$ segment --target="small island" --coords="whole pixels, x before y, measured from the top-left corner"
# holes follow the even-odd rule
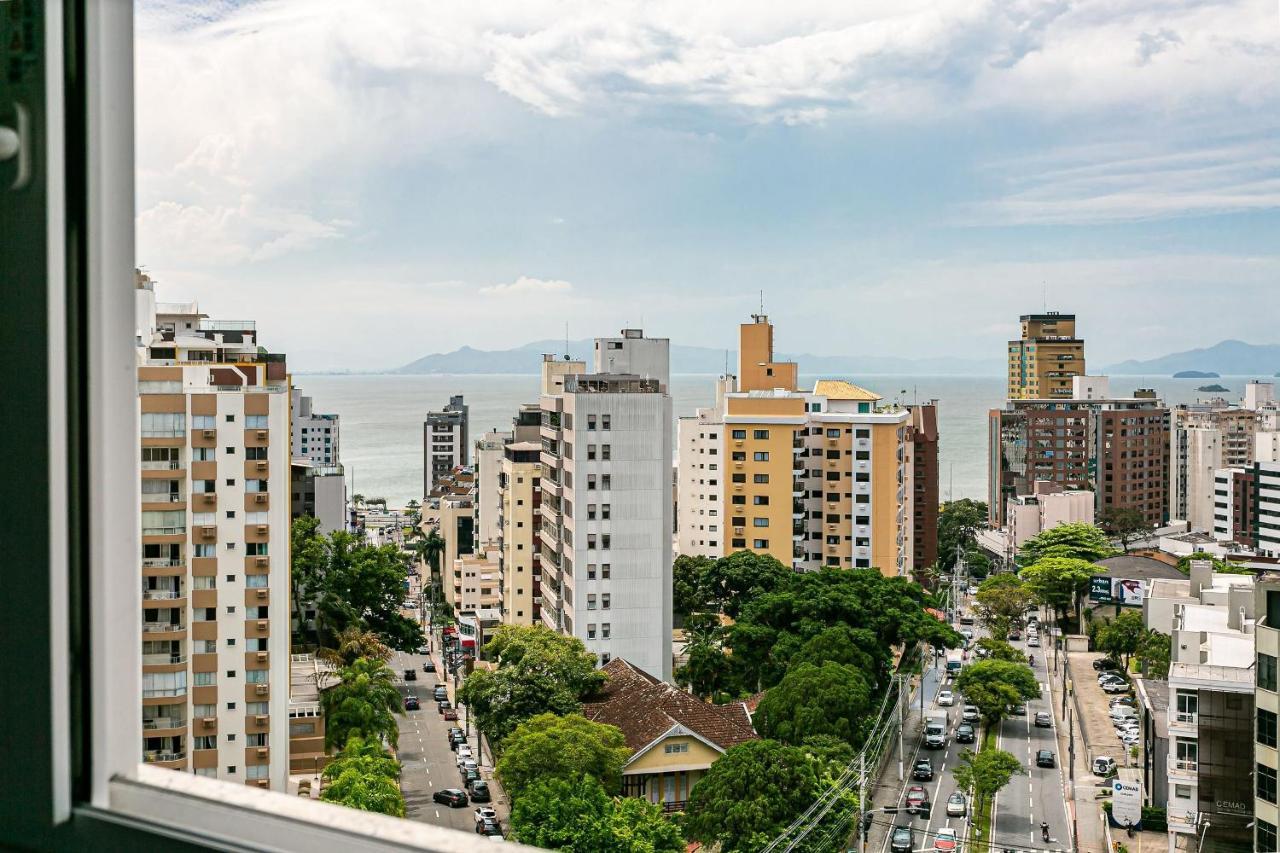
[[[1215,372],[1211,372],[1192,370],[1185,370],[1173,374],[1173,378],[1194,378],[1198,379],[1211,378],[1220,378],[1220,374]]]
[[[1197,388],[1197,392],[1214,393],[1224,393],[1229,392],[1230,389],[1218,384],[1211,384],[1209,385],[1201,386]]]

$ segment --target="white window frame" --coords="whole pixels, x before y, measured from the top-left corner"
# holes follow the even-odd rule
[[[138,484],[137,441],[140,425],[133,346],[134,197],[133,10],[129,2],[47,0],[26,7],[35,17],[38,82],[23,82],[15,91],[32,106],[38,125],[19,135],[20,153],[33,165],[28,189],[19,187],[6,199],[28,217],[16,240],[43,226],[43,251],[15,269],[14,289],[30,286],[24,305],[46,303],[23,346],[44,351],[45,405],[15,437],[44,471],[35,493],[48,503],[37,535],[29,531],[28,584],[0,604],[5,624],[38,626],[27,646],[2,667],[4,676],[20,665],[30,676],[31,689],[5,705],[7,731],[21,746],[25,770],[0,780],[0,799],[9,807],[0,828],[0,846],[61,851],[118,848],[183,850],[231,849],[489,852],[491,843],[470,833],[373,814],[252,787],[141,765],[141,624],[117,615],[136,612],[140,519],[138,502],[113,499],[125,483]],[[76,56],[77,79],[68,77],[64,38]],[[67,121],[63,104],[84,122]],[[34,276],[31,259],[45,268]],[[67,338],[72,322],[79,339]],[[83,260],[68,266],[69,255]]]

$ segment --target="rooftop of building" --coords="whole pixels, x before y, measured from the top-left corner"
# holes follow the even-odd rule
[[[617,726],[623,733],[628,747],[635,751],[643,749],[677,726],[683,727],[723,750],[758,737],[753,728],[747,708],[741,701],[718,706],[702,702],[690,694],[656,678],[622,658],[615,658],[602,668],[608,678],[599,700],[584,704],[583,713],[588,719]]]
[[[1118,555],[1099,560],[1094,563],[1106,574],[1113,577],[1134,580],[1155,580],[1164,579],[1187,582],[1189,598],[1189,583],[1187,576],[1177,570],[1176,566],[1148,556],[1134,555]]]
[[[1146,708],[1153,720],[1157,737],[1168,739],[1167,720],[1167,715],[1169,704],[1169,687],[1167,681],[1142,678],[1135,678],[1134,683],[1139,702]]]
[[[846,381],[834,379],[820,379],[815,382],[813,393],[820,396],[824,396],[832,400],[843,400],[877,402],[883,399],[879,394]]]
[[[291,705],[302,705],[319,703],[321,688],[330,686],[337,670],[335,666],[310,654],[291,654],[290,659],[290,685],[289,700]]]

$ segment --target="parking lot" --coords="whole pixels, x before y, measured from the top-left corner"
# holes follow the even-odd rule
[[[1113,696],[1104,692],[1097,682],[1099,672],[1093,668],[1093,662],[1104,657],[1100,652],[1072,652],[1068,659],[1068,673],[1074,693],[1072,704],[1076,719],[1078,740],[1076,745],[1078,750],[1083,746],[1087,760],[1084,765],[1091,768],[1095,757],[1112,757],[1120,767],[1127,764],[1127,749],[1118,737],[1110,715],[1109,704]],[[1091,782],[1102,783],[1102,778],[1092,777]]]

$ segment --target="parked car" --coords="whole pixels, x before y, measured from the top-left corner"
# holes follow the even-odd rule
[[[974,639],[975,633],[970,629],[966,628],[960,632],[962,636],[966,641],[966,645]]]
[[[426,655],[430,653],[430,647],[429,643],[417,647],[416,653],[420,655]]]
[[[957,830],[952,827],[939,827],[936,832],[933,849],[939,853],[955,853],[958,849],[958,845]]]
[[[972,614],[968,612],[963,612],[959,619],[959,623],[964,626],[970,626],[974,624],[975,620]]]
[[[477,823],[475,829],[477,834],[489,836],[501,836],[501,828],[496,818],[487,818],[482,821]]]
[[[982,716],[976,705],[966,704],[963,708],[961,718],[963,722],[974,723],[978,722]]]
[[[963,817],[967,811],[967,801],[965,795],[958,791],[952,793],[947,801],[946,811],[947,817]]]
[[[1017,630],[1013,630],[1009,632],[1007,640],[1010,642],[1015,642],[1021,640],[1021,634]]]
[[[1092,770],[1095,775],[1105,778],[1113,775],[1116,771],[1116,763],[1113,758],[1106,756],[1099,756],[1094,758],[1092,766]]]
[[[480,806],[475,809],[473,813],[473,820],[477,825],[486,819],[497,820],[497,813],[495,809],[489,806]]]
[[[487,782],[481,779],[471,781],[468,785],[467,789],[472,802],[482,802],[486,803],[491,801],[491,793]]]
[[[891,834],[890,849],[893,853],[913,853],[914,849],[914,834],[911,828],[907,826],[896,826]]]
[[[1038,636],[1031,634],[1028,637],[1026,644],[1028,648],[1040,648],[1040,642]]]
[[[976,739],[976,733],[973,725],[969,723],[960,723],[955,730],[955,740],[959,743],[973,743]]]
[[[437,685],[433,690],[433,698],[435,701],[448,700],[448,693],[447,688],[443,685]]]
[[[406,711],[411,710],[417,710],[421,707],[417,696],[411,694],[404,699],[404,707]]]
[[[464,761],[475,760],[470,746],[464,743],[464,744],[458,746],[455,751],[456,753],[455,760],[458,765],[461,765]]]
[[[912,772],[912,779],[919,781],[931,781],[934,776],[930,759],[925,758],[917,761]]]
[[[1097,679],[1098,683],[1100,684],[1111,681],[1126,682],[1129,680],[1120,673],[1112,671],[1105,671],[1098,674]]]
[[[468,784],[475,780],[481,779],[478,768],[474,766],[463,766],[459,771],[463,784]]]
[[[930,804],[927,792],[923,786],[913,785],[908,789],[905,800],[905,810],[910,814],[928,814],[930,808]]]
[[[937,699],[937,703],[939,706],[948,707],[953,706],[955,700],[954,693],[950,690],[943,690],[939,692]]]
[[[433,802],[447,805],[452,808],[463,807],[468,804],[468,799],[467,794],[463,790],[456,788],[448,788],[435,791],[433,794]]]
[[[1052,719],[1050,713],[1045,711],[1040,711],[1035,714],[1034,723],[1035,727],[1052,728]]]
[[[1119,664],[1112,659],[1105,657],[1104,657],[1093,660],[1092,665],[1093,669],[1100,671],[1109,670],[1119,670]]]
[[[1137,712],[1133,707],[1128,705],[1117,705],[1109,710],[1109,716],[1113,721],[1125,719],[1137,719]]]
[[[1120,696],[1109,699],[1109,706],[1114,707],[1120,705],[1126,705],[1136,707],[1136,700],[1131,696]]]
[[[1052,751],[1043,749],[1036,752],[1036,766],[1041,767],[1050,768],[1055,767],[1055,755]]]
[[[446,721],[458,721],[458,714],[456,709],[451,707],[445,709],[443,712],[443,719]]]
[[[1120,741],[1126,746],[1137,746],[1141,741],[1141,734],[1137,731],[1126,731],[1120,734]]]
[[[1015,705],[1009,706],[1008,713],[1012,716],[1026,716],[1027,712],[1027,709],[1025,704],[1020,703]]]
[[[433,660],[428,659],[423,665],[423,671],[429,673],[436,673],[436,668],[435,664]]]
[[[967,590],[967,593],[972,596],[978,594],[979,590],[978,586],[974,585],[970,585]]]
[[[438,712],[442,713],[446,710],[452,707],[452,706],[449,700],[445,699],[446,700],[438,700],[437,703]]]
[[[1102,689],[1105,693],[1112,694],[1129,692],[1130,688],[1128,684],[1124,682],[1108,682],[1102,685]]]

